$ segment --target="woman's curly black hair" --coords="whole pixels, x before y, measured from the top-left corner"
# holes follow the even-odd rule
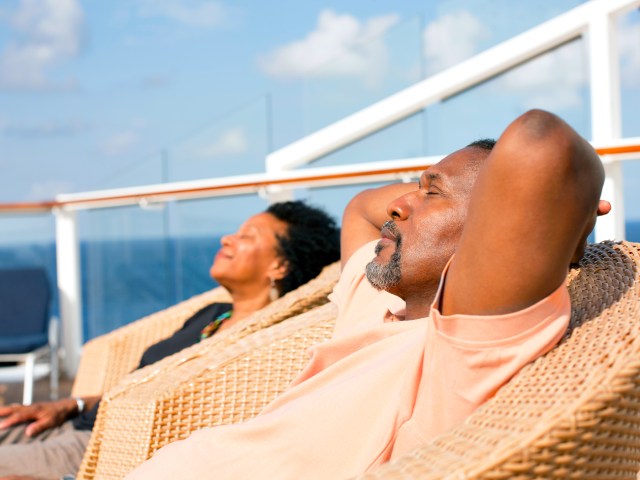
[[[280,220],[288,224],[287,236],[277,236],[280,252],[288,264],[288,271],[286,276],[277,284],[282,295],[309,281],[318,275],[324,266],[339,260],[340,256],[340,230],[333,218],[320,208],[310,206],[301,201],[287,201],[270,205],[266,211]]]

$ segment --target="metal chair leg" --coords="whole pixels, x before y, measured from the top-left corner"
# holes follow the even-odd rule
[[[49,338],[50,358],[50,400],[57,400],[59,395],[59,362],[60,358],[59,351],[59,345],[60,329],[58,317],[52,317],[50,321],[48,334]]]
[[[59,356],[57,348],[52,348],[51,351],[50,384],[50,400],[57,400],[59,397]]]
[[[23,405],[31,405],[33,398],[34,379],[35,361],[35,355],[27,355],[25,362],[25,372],[23,394]]]

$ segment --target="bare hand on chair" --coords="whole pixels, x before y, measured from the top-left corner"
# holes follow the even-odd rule
[[[32,422],[25,428],[25,434],[30,437],[34,436],[46,430],[59,426],[77,413],[77,404],[75,400],[71,398],[67,398],[53,402],[41,402],[28,405],[14,404],[2,407],[0,407],[0,417],[5,417],[0,423],[0,429],[4,429],[18,424]]]

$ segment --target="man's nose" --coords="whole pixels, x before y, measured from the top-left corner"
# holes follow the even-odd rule
[[[411,208],[407,197],[412,193],[408,193],[390,202],[387,207],[387,213],[389,217],[395,220],[405,220],[409,216]]]

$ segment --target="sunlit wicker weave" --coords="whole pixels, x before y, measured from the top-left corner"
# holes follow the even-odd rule
[[[186,320],[199,310],[212,303],[230,301],[229,293],[222,288],[217,288],[191,298],[167,309],[153,314],[90,341],[84,345],[81,363],[73,385],[72,394],[76,396],[86,396],[101,395],[119,383],[123,377],[133,371],[137,366],[143,353],[148,347],[169,336],[182,326]],[[232,338],[238,338],[261,328],[325,303],[339,275],[340,263],[336,262],[323,270],[318,277],[274,302],[265,309],[265,313],[252,322],[244,322],[242,328],[229,330]]]
[[[461,425],[410,454],[390,463],[363,477],[367,479],[532,479],[555,478],[590,479],[635,479],[640,465],[640,284],[638,280],[638,268],[640,264],[640,244],[625,243],[620,244],[604,243],[590,247],[580,269],[571,273],[569,287],[573,306],[572,329],[558,347],[523,370]]]
[[[115,385],[127,374],[136,368],[144,351],[151,345],[171,335],[183,325],[186,320],[199,310],[212,303],[229,301],[229,293],[220,287],[191,298],[159,312],[152,314],[90,341],[84,345],[80,365],[74,383],[72,392],[73,396],[89,396],[100,395]]]
[[[93,434],[78,477],[82,479],[120,479],[165,444],[185,437],[194,430],[209,426],[240,422],[255,415],[284,390],[309,359],[305,353],[308,347],[329,337],[333,329],[336,311],[333,304],[327,304],[285,322],[259,331],[223,348],[187,349],[184,354],[177,354],[179,362],[167,368],[168,362],[159,362],[159,372],[137,377],[134,384],[111,391],[104,398]]]

